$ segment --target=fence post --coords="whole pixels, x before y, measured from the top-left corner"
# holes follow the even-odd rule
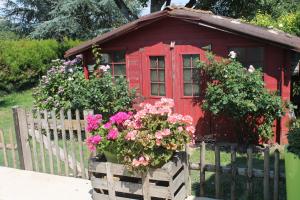
[[[13,107],[12,109],[13,113],[14,125],[15,129],[18,152],[20,163],[20,168],[22,169],[29,170],[33,171],[32,160],[31,152],[30,148],[28,130],[26,116],[25,110],[18,107]]]

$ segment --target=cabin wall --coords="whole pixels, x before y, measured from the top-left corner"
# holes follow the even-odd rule
[[[146,81],[145,73],[146,67],[144,57],[146,52],[150,51],[155,51],[159,52],[163,49],[170,49],[171,53],[170,43],[175,40],[175,45],[174,50],[188,53],[210,44],[212,45],[212,50],[217,56],[224,57],[228,57],[228,49],[231,47],[264,47],[265,62],[264,75],[264,80],[267,88],[273,91],[281,91],[283,100],[289,100],[290,96],[290,74],[288,57],[286,51],[278,47],[252,39],[189,23],[177,19],[167,18],[154,23],[107,43],[100,45],[103,51],[118,49],[126,49],[126,58],[127,76],[129,80],[130,86],[136,88],[141,97],[139,101],[147,100],[152,103],[155,99],[150,99],[148,94],[149,92],[145,85],[150,84]],[[235,130],[234,126],[230,126],[231,123],[224,119],[216,119],[201,110],[198,105],[193,104],[192,99],[179,97],[175,102],[176,106],[175,111],[184,114],[190,114],[196,120],[195,125],[198,127],[200,135],[212,135],[221,139],[230,141],[235,139]],[[286,143],[286,135],[287,129],[285,124],[288,120],[287,116],[280,121],[274,123],[274,132],[275,134],[274,141]],[[86,62],[91,61],[91,50],[84,53]],[[172,72],[169,70],[166,75],[166,79],[171,78]],[[179,66],[175,64],[181,61],[176,58],[174,65]]]

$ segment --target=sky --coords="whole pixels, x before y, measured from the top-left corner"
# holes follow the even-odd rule
[[[180,5],[184,5],[189,1],[187,0],[172,0],[171,2],[171,6],[173,4]],[[143,9],[142,14],[143,15],[149,14],[150,12],[150,7],[147,7]]]

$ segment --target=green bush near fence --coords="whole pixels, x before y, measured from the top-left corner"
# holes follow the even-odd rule
[[[60,43],[55,40],[34,40],[23,39],[19,40],[0,40],[0,69],[1,67],[0,76],[0,95],[23,89],[28,88],[35,84],[38,80],[40,75],[45,73],[49,65],[53,59],[61,58],[66,50],[78,44],[80,41],[68,40],[63,41],[65,42]]]

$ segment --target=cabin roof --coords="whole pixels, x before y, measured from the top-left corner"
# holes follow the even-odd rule
[[[187,22],[206,27],[234,34],[240,35],[275,45],[298,52],[300,52],[300,38],[284,32],[279,30],[272,29],[258,26],[243,22],[239,20],[231,18],[215,15],[209,11],[197,10],[189,8],[181,7],[167,7],[164,10],[147,15],[104,34],[96,37],[83,43],[80,45],[70,49],[65,53],[65,57],[73,56],[74,55],[79,54],[91,48],[95,44],[100,44],[114,39],[128,33],[167,17],[179,19]]]

